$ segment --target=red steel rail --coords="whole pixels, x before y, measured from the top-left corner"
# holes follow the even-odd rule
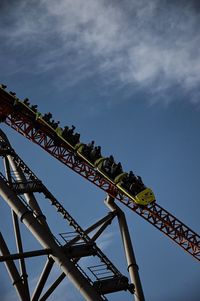
[[[55,131],[46,126],[40,124],[38,120],[35,119],[35,115],[25,108],[26,107],[20,109],[14,105],[17,98],[0,87],[0,121],[4,122],[9,126],[28,139],[37,144],[58,160],[100,188],[146,220],[175,242],[187,252],[199,261],[200,261],[200,236],[163,208],[155,202],[145,207],[140,207],[119,190],[115,185],[101,175],[95,168],[91,166],[77,155],[69,145],[63,141],[60,137],[56,135]]]

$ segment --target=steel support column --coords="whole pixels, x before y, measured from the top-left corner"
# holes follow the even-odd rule
[[[145,300],[141,283],[138,270],[138,265],[137,265],[130,236],[124,212],[118,207],[114,201],[114,198],[113,198],[108,195],[105,201],[105,203],[110,210],[113,211],[117,212],[117,216],[118,218],[121,235],[125,253],[128,267],[128,271],[132,282],[135,286],[135,301],[145,301]]]

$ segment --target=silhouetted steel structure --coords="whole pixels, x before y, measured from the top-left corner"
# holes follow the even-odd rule
[[[18,107],[15,93],[8,93],[3,86],[0,89],[0,120],[33,142],[37,144],[61,162],[106,192],[108,196],[106,203],[112,213],[99,222],[95,225],[102,225],[101,230],[97,231],[97,237],[113,218],[113,214],[118,216],[123,242],[127,246],[125,249],[131,280],[136,286],[137,296],[138,300],[144,300],[142,289],[133,253],[124,214],[113,201],[114,198],[119,201],[127,207],[142,217],[170,238],[192,256],[200,262],[200,238],[197,234],[171,214],[154,202],[146,206],[140,206],[134,202],[118,188],[115,184],[98,172],[98,170],[79,157],[72,147],[57,135],[56,131],[50,127],[40,123],[35,112],[28,109],[24,106]],[[105,260],[106,267],[112,267],[113,277],[114,281],[111,280],[103,282],[99,285],[99,280],[92,284],[92,291],[90,285],[87,291],[91,291],[91,296],[86,295],[86,292],[82,292],[83,296],[88,300],[103,300],[104,296],[107,292],[124,289],[133,292],[132,286],[127,282],[127,278],[121,275],[111,263],[107,264],[107,259],[102,255]],[[4,197],[6,200],[6,190],[10,194],[7,190],[12,188],[12,191],[27,194],[27,190],[32,193],[36,191],[40,191],[47,194],[46,196],[63,216],[65,218],[69,215],[59,202],[57,202],[40,181],[34,175],[34,181],[28,181],[24,187],[21,183],[24,177],[23,174],[27,172],[25,167],[19,181],[13,182],[9,179],[9,171],[6,179],[2,176],[0,179],[4,188]],[[36,202],[34,201],[36,208],[32,208],[32,212],[37,212],[41,219],[40,224],[48,233],[49,228],[41,214],[39,214],[40,210]],[[43,282],[52,264],[48,262],[43,274],[41,277]],[[88,232],[82,230],[78,237],[86,239]],[[21,268],[26,275],[23,259],[28,254],[24,254],[21,258]],[[2,237],[2,243],[5,247],[2,253],[5,257],[8,252],[5,242]],[[1,155],[5,157],[9,155],[7,151],[2,148]],[[19,249],[19,254],[12,254],[12,256],[21,256],[20,245],[20,239],[18,239]],[[96,254],[100,254],[93,245],[90,250]],[[46,252],[50,252],[52,248],[44,244]],[[63,269],[64,276],[61,276],[61,281],[67,272]],[[99,299],[93,295],[94,291],[98,296]],[[11,263],[10,270],[15,269]],[[72,281],[77,285],[75,277]],[[95,269],[91,268],[93,274]],[[122,279],[121,282],[115,279]],[[78,225],[76,229],[81,229]],[[77,238],[71,242],[76,242]],[[7,183],[11,181],[12,185]],[[90,229],[94,229],[92,225]],[[55,262],[56,259],[52,257]],[[59,246],[58,251],[60,252]]]
[[[18,253],[10,254],[7,244],[2,234],[0,232],[0,261],[5,263],[11,279],[21,300],[26,301],[46,300],[60,283],[66,276],[70,279],[86,300],[107,300],[105,295],[124,290],[134,294],[134,285],[130,283],[127,277],[121,274],[118,270],[97,245],[96,241],[103,232],[117,215],[116,211],[110,213],[89,227],[88,229],[84,230],[67,211],[15,152],[12,148],[5,134],[0,129],[0,154],[4,158],[5,168],[5,174],[0,173],[0,196],[5,200],[12,210],[12,215]],[[45,217],[38,203],[35,194],[39,191],[43,196],[46,202],[48,201],[69,224],[73,232],[62,233],[65,242],[62,246],[52,233],[48,224],[48,218]],[[25,261],[26,258],[48,255],[45,266],[32,295],[30,295],[27,271]],[[19,221],[24,224],[41,245],[44,249],[25,252],[23,250],[23,238],[20,231]],[[62,273],[44,294],[43,290],[54,263],[61,267]],[[92,280],[87,273],[79,264],[80,258],[89,257],[96,258],[97,264],[89,267],[90,274],[94,275]],[[141,294],[142,289],[140,287],[135,300],[145,300]],[[13,261],[19,259],[20,265],[20,272]],[[136,272],[138,279],[139,277],[137,270]],[[88,236],[92,232],[92,237]]]

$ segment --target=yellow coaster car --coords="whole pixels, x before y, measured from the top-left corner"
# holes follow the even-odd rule
[[[152,202],[155,201],[155,197],[153,192],[150,188],[146,188],[140,192],[136,195],[135,196],[131,194],[131,192],[126,189],[123,185],[123,181],[128,175],[128,173],[124,172],[115,178],[115,183],[120,190],[122,191],[131,199],[136,203],[139,205],[143,205],[143,206],[147,205]]]
[[[122,191],[134,202],[139,205],[141,205],[145,206],[154,201],[155,201],[155,196],[153,192],[150,188],[146,188],[142,191],[138,193],[138,194],[134,196],[122,186],[120,184],[122,183],[117,184],[117,186],[121,191]]]
[[[147,205],[152,202],[155,201],[155,197],[153,192],[150,188],[146,188],[146,189],[137,194],[134,198],[134,200],[137,204],[142,205]]]

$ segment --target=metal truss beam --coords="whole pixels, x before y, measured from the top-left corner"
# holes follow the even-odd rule
[[[32,296],[31,301],[38,301],[43,289],[45,285],[49,275],[53,266],[54,262],[52,258],[48,258],[45,265],[40,277],[37,284]]]
[[[114,216],[114,214],[112,218],[113,219],[110,219],[103,223],[102,225],[92,237],[91,239],[92,241],[96,241],[106,228],[110,225],[112,220],[113,220]]]
[[[103,232],[111,223],[114,218],[117,215],[113,212],[111,212],[106,215],[106,216],[99,220],[89,227],[84,231],[86,235],[87,235],[94,231],[95,229],[99,228],[98,230],[91,239],[91,241],[95,241]],[[66,244],[67,246],[70,245],[74,244],[80,240],[82,236],[78,235],[75,237]]]
[[[43,301],[47,300],[47,299],[59,285],[63,280],[66,276],[65,273],[62,273],[56,280],[49,288],[45,293],[39,300],[39,301]],[[37,301],[36,299],[35,301]]]
[[[101,175],[92,167],[78,157],[69,146],[70,145],[64,143],[56,134],[55,131],[40,125],[35,118],[35,114],[33,113],[21,110],[17,110],[15,106],[16,98],[4,90],[0,88],[0,117],[2,121],[28,139],[37,144],[58,160],[95,185],[119,201],[131,210],[135,212],[171,239],[192,256],[200,262],[200,236],[192,230],[178,219],[156,203],[151,204],[144,208],[139,206],[125,195],[114,185]]]
[[[46,249],[46,250],[44,249],[42,250],[38,250],[26,252],[13,254],[8,255],[0,256],[0,262],[8,261],[12,260],[23,259],[28,258],[35,257],[43,255],[48,255],[52,253],[51,250]]]

